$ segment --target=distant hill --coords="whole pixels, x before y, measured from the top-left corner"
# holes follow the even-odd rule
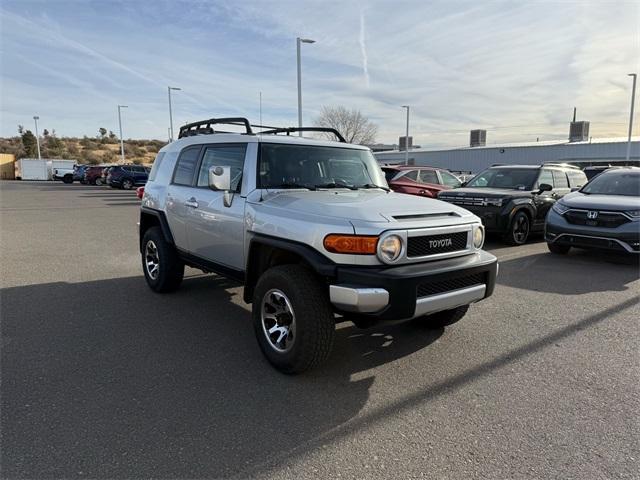
[[[48,133],[40,138],[41,154],[42,158],[54,158],[74,160],[81,164],[120,163],[120,142],[113,134],[96,138],[86,137],[81,138],[69,137],[58,137]],[[136,140],[130,139],[124,141],[125,159],[126,163],[147,164],[152,163],[157,153],[167,143],[159,140]],[[32,158],[37,156],[37,149],[35,136],[28,130],[18,136],[7,138],[0,138],[0,153],[14,154],[17,159],[27,157]]]

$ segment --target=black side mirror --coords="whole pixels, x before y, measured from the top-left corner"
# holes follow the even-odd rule
[[[552,185],[545,183],[543,183],[539,185],[539,193],[544,193],[542,192],[550,191],[553,189]]]
[[[571,192],[575,192],[580,190],[581,188],[581,186],[574,186],[576,187],[571,187]]]

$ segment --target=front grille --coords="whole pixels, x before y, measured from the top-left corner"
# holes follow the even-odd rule
[[[407,257],[419,257],[443,253],[453,252],[466,249],[468,232],[465,231],[446,234],[423,236],[409,237],[407,247]]]
[[[418,285],[417,290],[417,298],[439,294],[469,287],[482,284],[486,284],[486,273],[478,273],[476,274],[462,276],[439,281],[427,282]]]
[[[588,211],[578,210],[570,210],[564,214],[564,215],[568,223],[576,225],[584,225],[611,228],[615,228],[631,221],[630,219],[621,213],[613,212],[598,212],[598,215],[596,219],[587,219]]]
[[[458,205],[467,206],[485,206],[485,197],[471,197],[461,196],[457,197],[449,196],[440,196],[439,199],[444,201]]]

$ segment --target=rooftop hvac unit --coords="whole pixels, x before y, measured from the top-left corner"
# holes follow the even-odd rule
[[[589,126],[590,122],[586,121],[574,121],[570,123],[570,127],[569,142],[579,142],[588,140],[589,136]]]
[[[486,144],[486,130],[480,129],[470,131],[470,147],[485,146]]]
[[[399,138],[399,150],[403,151],[407,149],[406,144],[407,146],[407,138],[406,136],[402,136],[400,137]],[[408,140],[408,147],[409,149],[413,148],[413,137],[409,135]]]

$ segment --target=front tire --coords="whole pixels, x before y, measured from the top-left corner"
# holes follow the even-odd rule
[[[254,330],[259,345],[264,355],[275,368],[286,374],[294,374],[303,372],[317,366],[327,359],[332,349],[335,332],[335,320],[326,291],[313,273],[302,265],[280,265],[267,270],[259,279],[254,292],[252,311]]]
[[[180,259],[174,247],[166,241],[159,227],[151,227],[145,233],[142,242],[142,265],[145,278],[150,288],[157,293],[165,293],[173,291],[180,287],[184,273],[184,264]]]
[[[563,254],[563,255],[568,253],[571,247],[566,245],[561,245],[554,243],[547,243],[548,248],[551,253],[558,254]]]
[[[506,243],[517,246],[525,244],[530,233],[531,223],[527,214],[521,211],[514,216],[511,222],[507,233],[505,236]]]
[[[469,308],[469,305],[465,305],[450,310],[446,310],[422,317],[421,321],[428,329],[439,329],[454,324],[463,318],[466,314]]]
[[[65,175],[63,178],[63,183],[68,184],[72,184],[73,182],[73,176],[71,175]]]
[[[103,184],[103,182],[101,178],[96,178],[93,183],[97,186],[102,186]]]

